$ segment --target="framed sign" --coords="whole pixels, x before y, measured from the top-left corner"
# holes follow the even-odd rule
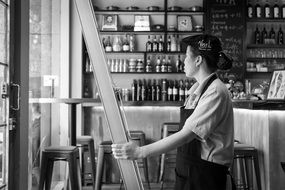
[[[116,15],[103,15],[102,18],[103,16],[102,21],[102,30],[108,30],[117,31],[118,27],[118,16]]]
[[[188,16],[184,15],[178,15],[177,18],[177,25],[178,31],[192,31],[193,29],[192,17],[189,14]]]
[[[150,16],[148,15],[135,15],[134,18],[134,23],[135,21],[134,27],[134,31],[150,31]]]
[[[272,75],[268,92],[267,99],[268,100],[284,100],[285,98],[285,70],[275,70]]]

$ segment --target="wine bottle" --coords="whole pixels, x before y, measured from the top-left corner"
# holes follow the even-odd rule
[[[161,60],[159,56],[158,57],[156,63],[155,71],[157,72],[161,72]]]
[[[168,96],[168,101],[173,101],[173,89],[171,81],[169,80],[168,84],[168,88],[167,92]]]
[[[269,38],[273,41],[271,42],[275,44],[276,40],[276,34],[273,28],[273,24],[271,27],[271,29],[269,34]]]
[[[260,32],[258,28],[258,25],[256,25],[256,28],[254,36],[255,36],[255,44],[261,44],[261,37]]]
[[[167,44],[167,52],[170,52],[171,50],[171,36],[169,34]]]
[[[158,52],[158,43],[156,37],[157,36],[154,36],[153,43],[153,47],[152,48],[153,52]]]
[[[165,57],[163,57],[161,67],[161,72],[167,72],[167,63]]]
[[[146,51],[148,52],[152,52],[153,50],[153,45],[150,38],[150,35],[148,35],[148,40],[146,44]]]
[[[106,41],[105,44],[106,42],[105,48],[106,53],[107,52],[111,52],[112,50],[112,46],[110,36],[108,36]]]
[[[277,44],[281,44],[280,45],[284,43],[284,41],[282,40],[284,40],[283,36],[283,32],[281,26],[281,24],[277,35]]]
[[[129,44],[130,48],[130,52],[134,52],[135,50],[135,37],[132,33],[130,36]]]
[[[266,38],[267,40],[268,36],[265,25],[264,26],[261,36],[263,37],[261,37],[262,43],[263,44],[267,43],[266,42]]]
[[[163,79],[162,82],[162,86],[161,90],[162,98],[161,96],[162,100],[163,101],[167,101],[167,83],[166,79]]]
[[[172,67],[171,60],[170,56],[168,56],[167,63],[167,72],[172,72]]]
[[[130,51],[130,46],[128,36],[126,33],[123,40],[123,48],[122,46],[123,51],[127,52]]]
[[[257,0],[255,7],[255,16],[256,18],[260,18],[262,17],[261,13],[262,15],[261,11],[261,7],[259,3],[258,2]]]
[[[144,79],[141,86],[141,99],[142,101],[146,101],[147,99],[146,100],[147,97],[147,93],[146,95],[147,91],[146,83],[145,79]]]
[[[160,80],[158,80],[158,82],[156,84],[156,101],[161,101],[161,91]]]
[[[178,101],[178,90],[176,80],[174,80],[173,91],[173,101]]]
[[[177,41],[175,35],[172,35],[171,42],[171,52],[173,52],[177,51]]]
[[[135,100],[140,101],[142,100],[142,95],[141,97],[142,93],[142,86],[140,78],[137,83],[137,99]]]
[[[146,72],[152,72],[152,68],[150,56],[148,56],[147,61],[146,68]]]
[[[151,100],[154,101],[156,100],[156,80],[154,79],[151,86]]]
[[[185,99],[185,90],[183,82],[183,80],[180,80],[179,83],[179,101],[184,101]]]
[[[135,80],[134,79],[131,87],[132,99],[130,100],[135,101],[137,100],[137,81]]]
[[[280,18],[280,9],[277,1],[275,1],[275,5],[273,7],[273,18]]]
[[[267,18],[271,18],[271,13],[272,15],[270,6],[267,0],[266,3],[264,6],[264,17]]]
[[[164,50],[164,43],[162,37],[162,35],[160,35],[158,47],[158,51],[161,52],[165,51]]]

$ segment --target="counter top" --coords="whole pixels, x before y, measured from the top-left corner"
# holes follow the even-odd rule
[[[273,101],[257,100],[233,100],[233,107],[236,108],[252,109],[255,110],[285,110],[285,101],[280,101],[282,100],[276,101],[278,100]]]

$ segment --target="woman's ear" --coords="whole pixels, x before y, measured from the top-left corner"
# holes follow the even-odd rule
[[[202,62],[203,59],[201,55],[198,55],[196,58],[195,63],[196,67],[200,66]]]

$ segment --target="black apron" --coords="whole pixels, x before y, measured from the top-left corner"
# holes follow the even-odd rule
[[[227,176],[229,173],[228,167],[218,164],[201,159],[201,144],[199,140],[195,139],[190,142],[179,147],[177,151],[176,166],[175,173],[176,171],[176,177],[175,190],[226,190],[226,186]],[[184,109],[185,107],[184,105],[180,110],[180,123],[179,130],[181,130],[185,122],[189,116],[193,113],[195,109]],[[203,89],[201,94],[196,105],[198,104],[200,98],[210,85],[217,77],[216,75],[213,75],[208,81]],[[234,189],[234,183],[233,186]]]

